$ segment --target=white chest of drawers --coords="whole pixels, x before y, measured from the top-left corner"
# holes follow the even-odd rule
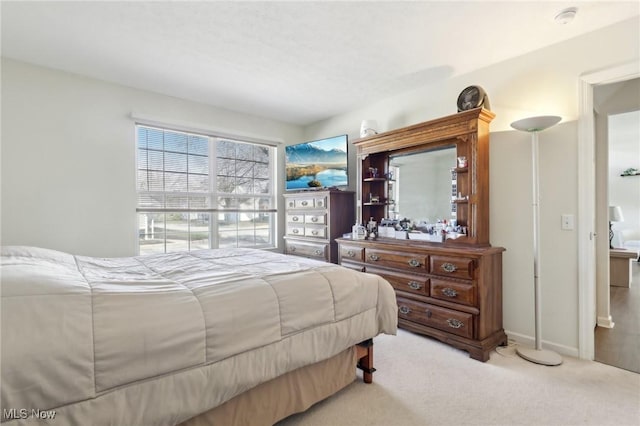
[[[284,194],[286,215],[285,236],[285,254],[289,254],[312,258],[329,262],[338,263],[338,254],[335,239],[350,231],[355,219],[355,203],[354,192],[348,191],[324,190],[318,190]]]

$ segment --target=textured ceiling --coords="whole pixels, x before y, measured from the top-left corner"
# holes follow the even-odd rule
[[[286,122],[305,125],[394,94],[478,69],[639,15],[640,1],[565,2],[480,1],[382,2],[199,2],[185,1],[163,2],[14,2],[2,1],[2,55],[6,57]],[[569,6],[578,6],[578,15],[570,25],[558,25],[553,19],[557,12]]]

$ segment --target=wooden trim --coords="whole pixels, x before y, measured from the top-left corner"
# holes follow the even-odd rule
[[[359,156],[373,153],[413,147],[422,145],[426,142],[432,143],[465,136],[478,131],[480,126],[479,121],[487,125],[486,129],[495,116],[493,112],[480,108],[471,110],[459,113],[375,135],[368,137],[354,140],[353,144],[357,147]]]
[[[639,60],[631,61],[601,70],[585,73],[579,77],[579,90],[578,94],[579,106],[578,131],[578,214],[577,218],[578,230],[578,347],[580,359],[594,360],[595,347],[594,326],[608,326],[602,324],[614,324],[610,319],[596,313],[597,293],[600,287],[604,287],[600,293],[608,295],[608,283],[596,283],[595,265],[601,261],[595,252],[596,244],[604,246],[607,242],[594,241],[600,223],[595,223],[595,167],[594,160],[595,128],[593,94],[593,86],[628,80],[639,76],[638,70]]]

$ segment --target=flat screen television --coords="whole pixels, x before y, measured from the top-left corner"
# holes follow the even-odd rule
[[[298,190],[348,186],[348,138],[346,134],[313,141],[286,146],[285,151],[286,185],[286,190]]]

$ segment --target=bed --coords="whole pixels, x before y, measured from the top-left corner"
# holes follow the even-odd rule
[[[356,378],[354,364],[359,362],[369,377],[371,372],[371,339],[381,333],[396,334],[397,310],[393,288],[378,276],[357,272],[337,265],[255,249],[220,249],[118,258],[99,258],[79,256],[42,248],[14,246],[2,248],[2,383],[1,396],[3,425],[36,424],[53,416],[57,424],[97,425],[254,424],[271,424],[322,399]],[[297,396],[305,394],[304,383],[309,380],[310,397],[269,413],[275,403],[259,395],[276,394],[276,400],[288,402],[284,387]]]

